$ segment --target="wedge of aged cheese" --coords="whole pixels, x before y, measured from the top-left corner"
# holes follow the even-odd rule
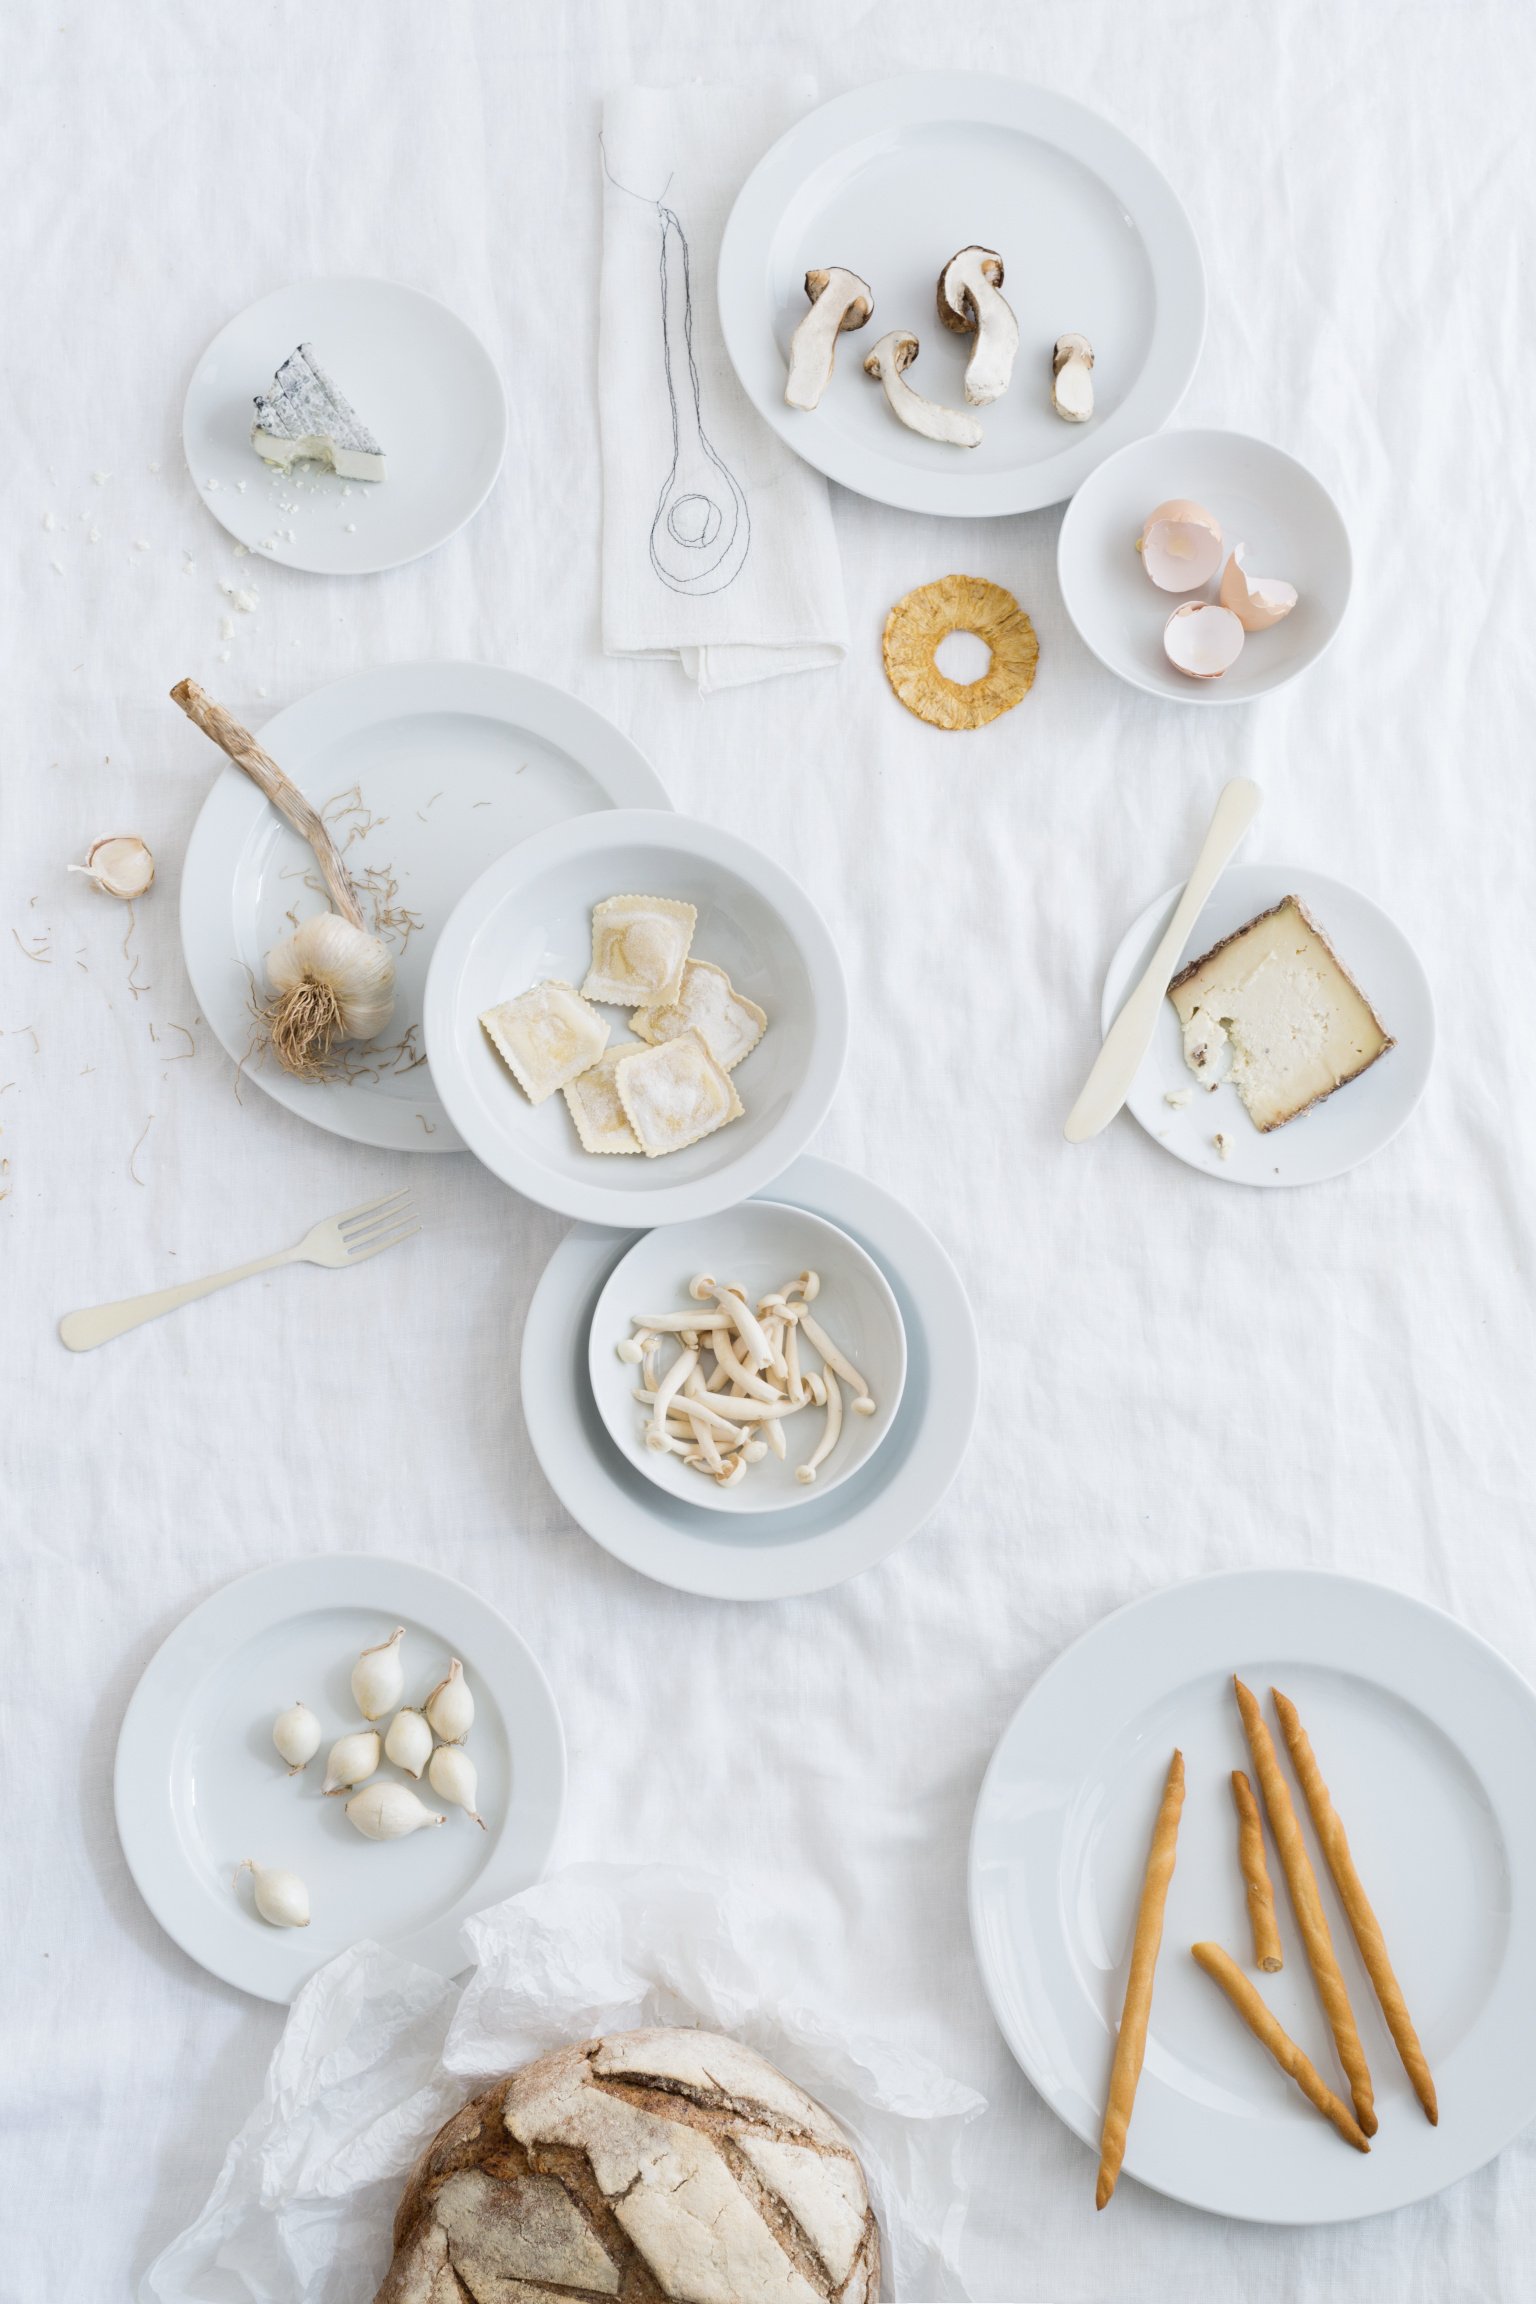
[[[385,457],[380,444],[320,366],[310,345],[302,344],[282,363],[267,390],[254,399],[256,413],[251,430],[251,442],[264,460],[286,470],[299,460],[314,460],[331,466],[341,478],[376,482],[385,479]]]
[[[1186,1062],[1208,1087],[1225,1077],[1231,1080],[1256,1126],[1265,1133],[1295,1118],[1369,1067],[1395,1044],[1362,991],[1302,902],[1292,894],[1225,939],[1180,973],[1168,993],[1182,1025]]]

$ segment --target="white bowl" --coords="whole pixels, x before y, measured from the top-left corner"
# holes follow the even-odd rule
[[[1331,643],[1348,603],[1353,558],[1342,516],[1328,491],[1302,464],[1266,442],[1230,432],[1189,430],[1153,434],[1118,451],[1084,481],[1065,513],[1058,542],[1058,577],[1067,612],[1086,646],[1113,672],[1144,691],[1201,707],[1248,702],[1283,685],[1313,663]],[[1298,605],[1266,632],[1250,633],[1234,666],[1218,679],[1194,679],[1176,670],[1163,651],[1163,632],[1170,614],[1186,599],[1216,599],[1218,578],[1198,592],[1175,594],[1161,590],[1148,578],[1136,545],[1147,516],[1162,503],[1181,498],[1199,503],[1221,524],[1224,567],[1232,545],[1243,544],[1247,571],[1294,584]]]
[[[756,1200],[697,1223],[649,1232],[617,1264],[596,1305],[590,1329],[588,1359],[593,1393],[607,1430],[624,1457],[649,1480],[686,1504],[740,1515],[782,1510],[823,1498],[871,1459],[898,1415],[907,1370],[903,1320],[891,1288],[871,1256],[838,1227],[791,1204]],[[866,1379],[876,1406],[874,1415],[852,1415],[844,1386],[844,1418],[839,1440],[810,1485],[794,1476],[822,1436],[824,1416],[810,1407],[786,1426],[787,1459],[765,1456],[734,1488],[724,1489],[671,1454],[649,1450],[641,1434],[647,1411],[633,1396],[641,1371],[618,1358],[616,1346],[632,1334],[632,1315],[689,1310],[688,1283],[702,1270],[726,1285],[741,1285],[752,1302],[792,1281],[804,1269],[816,1270],[822,1283],[813,1311],[830,1338]],[[819,1367],[819,1355],[808,1349],[805,1365]]]
[[[614,810],[557,824],[498,859],[462,897],[441,933],[428,976],[424,1007],[425,1044],[435,1087],[468,1148],[509,1185],[558,1213],[612,1226],[672,1224],[716,1213],[768,1185],[799,1154],[827,1111],[840,1078],[848,1035],[847,995],[836,948],[816,909],[782,868],[741,840],[704,822],[654,810]],[[593,1156],[582,1149],[561,1093],[534,1107],[517,1086],[478,1021],[483,1012],[548,977],[580,986],[590,965],[592,907],[607,896],[634,892],[681,899],[699,911],[691,956],[716,963],[769,1017],[764,1039],[732,1072],[745,1115],[676,1154]],[[616,1039],[627,1035],[630,1011],[604,1005]]]

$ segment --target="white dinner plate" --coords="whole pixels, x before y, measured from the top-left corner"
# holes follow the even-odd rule
[[[1152,1041],[1127,1097],[1127,1108],[1150,1136],[1178,1158],[1223,1181],[1269,1187],[1313,1183],[1341,1174],[1381,1150],[1407,1122],[1423,1095],[1434,1056],[1436,1028],[1432,993],[1421,963],[1399,928],[1369,900],[1343,884],[1308,869],[1268,863],[1229,867],[1194,925],[1174,973],[1290,893],[1301,898],[1397,1043],[1374,1064],[1302,1117],[1264,1134],[1254,1126],[1232,1085],[1203,1089],[1185,1062],[1179,1020],[1170,1000],[1162,1003]],[[1183,891],[1170,889],[1138,916],[1114,954],[1104,981],[1100,1029],[1106,1033],[1133,984],[1139,979]],[[1166,1093],[1193,1089],[1191,1101],[1180,1109],[1167,1105]],[[1213,1140],[1218,1131],[1230,1142],[1225,1160]]]
[[[255,558],[324,574],[366,574],[401,565],[437,547],[469,520],[485,500],[499,472],[507,435],[507,410],[501,380],[486,348],[462,320],[429,295],[390,281],[343,277],[296,282],[259,300],[229,322],[203,353],[190,380],[183,415],[183,448],[197,490],[213,515]],[[316,359],[382,445],[387,468],[383,482],[349,482],[311,462],[284,473],[264,463],[250,443],[254,396],[268,388],[279,366],[302,341],[312,345]]]
[[[561,1722],[545,1675],[518,1634],[479,1596],[439,1573],[391,1558],[346,1554],[287,1561],[227,1585],[191,1612],[156,1652],[132,1695],[118,1740],[114,1785],[117,1828],[133,1878],[157,1921],[191,1958],[222,1979],[263,1998],[287,2002],[317,1968],[361,1939],[370,1938],[447,1975],[466,1963],[458,1932],[467,1915],[527,1888],[541,1875],[564,1805],[565,1757]],[[458,1656],[477,1709],[465,1747],[477,1770],[477,1804],[487,1829],[433,1795],[425,1777],[411,1789],[448,1822],[388,1844],[366,1841],[346,1819],[344,1798],[321,1795],[326,1753],[337,1738],[361,1725],[348,1683],[359,1651],[384,1639],[404,1625],[405,1703],[419,1706]],[[303,1929],[276,1929],[254,1913],[250,1875],[233,1879],[244,1858],[298,1873],[310,1890],[312,1921]],[[270,1741],[276,1715],[300,1699],[322,1720],[321,1752],[291,1778]],[[380,1778],[411,1781],[386,1763]]]
[[[554,687],[514,672],[467,662],[397,666],[350,676],[293,703],[258,730],[261,744],[328,818],[354,877],[396,883],[394,927],[384,924],[397,964],[396,1007],[383,1040],[401,1053],[371,1060],[356,1054],[357,1076],[328,1084],[297,1081],[269,1059],[246,1063],[244,1077],[305,1119],[359,1143],[419,1152],[463,1149],[420,1057],[422,1005],[428,962],[443,922],[489,859],[555,823],[611,807],[669,808],[665,788],[630,740],[588,706]],[[263,955],[293,932],[288,916],[324,908],[304,876],[315,872],[309,850],[239,769],[227,764],[209,792],[189,840],[182,881],[181,926],[186,962],[201,1012],[232,1059],[240,1064],[252,1046],[251,986],[263,980]]]
[[[840,1078],[848,1034],[847,995],[835,945],[814,906],[783,869],[751,845],[701,820],[634,808],[561,824],[503,856],[465,892],[444,929],[429,971],[424,1010],[426,1042],[435,1083],[462,1141],[501,1179],[540,1205],[595,1223],[667,1224],[712,1214],[761,1189],[794,1159],[824,1117]],[[766,1034],[731,1074],[745,1114],[670,1156],[593,1155],[582,1149],[562,1093],[531,1104],[479,1023],[485,1011],[548,978],[580,988],[591,964],[591,913],[597,902],[626,892],[675,899],[697,907],[691,957],[716,963],[768,1017]],[[628,1035],[631,1010],[600,1004],[615,1041]]]
[[[1527,1964],[1536,1898],[1536,1694],[1494,1650],[1449,1617],[1401,1593],[1343,1576],[1283,1570],[1227,1574],[1174,1586],[1118,1611],[1077,1641],[1037,1682],[1002,1736],[979,1795],[969,1857],[970,1924],[986,1991],[1011,2050],[1053,2111],[1096,2152],[1143,1866],[1172,1749],[1184,1751],[1187,1785],[1142,2072],[1124,2162],[1127,2175],[1195,2207],[1245,2219],[1304,2225],[1360,2217],[1422,2200],[1480,2167],[1536,2116],[1536,2003]],[[1253,1690],[1278,1741],[1270,1685],[1294,1700],[1340,1815],[1437,2085],[1439,2127],[1426,2122],[1394,2050],[1308,1822],[1302,1822],[1374,2084],[1380,2127],[1367,2157],[1350,2149],[1274,2065],[1188,1949],[1212,1938],[1253,1971],[1229,1771],[1251,1765],[1230,1685],[1235,1670]],[[1284,1972],[1253,1979],[1274,2013],[1332,2087],[1347,2097],[1267,1833],[1283,1942]],[[1082,2214],[1092,2220],[1093,2172],[1082,2162]],[[1298,1815],[1306,1813],[1281,1745]]]
[[[719,1485],[669,1452],[653,1452],[642,1439],[648,1410],[633,1398],[641,1371],[618,1358],[616,1347],[633,1336],[633,1315],[693,1311],[687,1288],[695,1273],[711,1273],[724,1286],[741,1286],[754,1305],[769,1291],[786,1289],[806,1270],[815,1271],[821,1286],[809,1309],[830,1340],[867,1381],[875,1412],[856,1414],[846,1386],[840,1387],[843,1411],[838,1441],[817,1471],[813,1492],[824,1499],[870,1460],[899,1416],[907,1362],[900,1308],[876,1261],[849,1233],[810,1212],[778,1200],[754,1199],[691,1225],[663,1227],[642,1235],[611,1273],[590,1323],[588,1363],[592,1392],[611,1440],[632,1466],[676,1500],[708,1510],[754,1515],[800,1507],[812,1492],[796,1475],[822,1438],[826,1417],[813,1406],[785,1421],[786,1456],[766,1455],[733,1488]],[[807,1342],[803,1366],[818,1370],[821,1355]],[[675,1355],[675,1339],[664,1347],[663,1369]]]
[[[706,1596],[737,1600],[775,1599],[826,1590],[897,1550],[925,1522],[954,1478],[969,1444],[979,1396],[979,1356],[974,1321],[962,1285],[944,1250],[914,1214],[863,1176],[819,1158],[803,1157],[773,1183],[771,1199],[809,1210],[845,1230],[880,1265],[901,1310],[908,1366],[900,1414],[880,1450],[833,1494],[815,1495],[793,1510],[726,1517],[672,1498],[643,1478],[614,1446],[595,1407],[588,1365],[588,1341],[595,1307],[613,1270],[635,1243],[635,1233],[578,1224],[561,1241],[540,1279],[526,1318],[521,1359],[522,1403],[532,1445],[550,1485],[577,1524],[613,1555],[656,1581]]]
[[[1131,139],[1098,115],[1053,91],[990,74],[931,72],[883,81],[830,101],[799,122],[761,160],[739,193],[722,238],[717,289],[723,334],[738,377],[757,410],[808,463],[855,492],[905,510],[967,517],[1009,515],[1065,500],[1113,450],[1166,422],[1183,395],[1198,360],[1205,322],[1205,280],[1192,226],[1166,179]],[[899,424],[861,362],[878,337],[896,326],[914,330],[922,348],[907,380],[926,397],[960,408],[970,341],[943,327],[935,305],[937,276],[953,253],[979,241],[1000,251],[1022,341],[1010,391],[978,414],[985,438],[969,451],[931,442]],[[784,401],[788,341],[806,309],[804,273],[838,264],[870,282],[875,312],[863,330],[840,338],[834,373],[816,411],[794,411]],[[1064,423],[1051,407],[1052,346],[1068,330],[1086,334],[1095,349],[1095,415],[1083,426]]]
[[[1058,539],[1058,574],[1064,603],[1081,639],[1107,668],[1146,692],[1187,704],[1214,706],[1244,703],[1284,685],[1317,660],[1337,634],[1352,585],[1352,552],[1341,513],[1323,484],[1294,458],[1262,440],[1220,430],[1175,430],[1133,442],[1099,467],[1068,507]],[[1168,617],[1186,600],[1215,600],[1228,553],[1242,544],[1246,573],[1289,581],[1299,594],[1291,613],[1267,631],[1249,634],[1233,666],[1218,678],[1194,679],[1174,669],[1163,648]],[[1222,531],[1223,559],[1216,578],[1200,590],[1180,595],[1161,591],[1148,577],[1136,547],[1148,515],[1175,499],[1195,502],[1210,513]]]

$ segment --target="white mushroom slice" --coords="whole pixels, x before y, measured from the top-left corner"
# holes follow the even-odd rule
[[[593,907],[591,918],[592,961],[581,990],[584,998],[635,1008],[676,1000],[698,916],[694,905],[667,898],[630,894],[607,898]]]
[[[681,988],[675,1002],[648,1008],[633,1015],[632,1028],[641,1039],[656,1044],[689,1029],[696,1031],[722,1070],[732,1071],[755,1047],[767,1028],[766,1012],[734,989],[728,973],[711,963],[691,959],[685,964]]]
[[[583,1149],[594,1155],[639,1155],[641,1149],[619,1102],[613,1078],[616,1065],[640,1046],[640,1042],[628,1040],[609,1045],[593,1065],[564,1085],[562,1091]]]
[[[966,402],[974,406],[985,405],[999,398],[1008,388],[1019,343],[1018,323],[1012,309],[1000,293],[1004,277],[1004,261],[996,251],[972,245],[953,255],[938,277],[937,310],[945,326],[955,332],[977,336],[964,378]]]
[[[1164,631],[1164,650],[1176,669],[1190,678],[1205,680],[1221,677],[1236,661],[1244,644],[1244,628],[1235,614],[1227,608],[1211,602],[1188,601],[1180,605],[1169,618]]]
[[[1279,579],[1250,575],[1242,565],[1246,547],[1240,543],[1234,546],[1222,576],[1219,593],[1220,604],[1237,616],[1245,631],[1251,633],[1267,630],[1287,616],[1296,605],[1298,596],[1295,587]]]
[[[981,425],[963,412],[951,410],[923,397],[905,383],[902,372],[918,357],[919,339],[910,331],[892,331],[877,342],[863,362],[865,373],[880,380],[893,413],[906,427],[934,441],[964,448],[976,447],[983,437]]]
[[[663,1429],[667,1407],[678,1393],[698,1362],[697,1350],[685,1348],[679,1352],[654,1393],[651,1422],[653,1429],[660,1433]]]
[[[530,1102],[538,1104],[590,1068],[603,1052],[612,1029],[569,984],[551,978],[481,1014],[479,1021]]]
[[[1094,411],[1094,390],[1091,372],[1094,366],[1094,354],[1088,339],[1080,334],[1068,332],[1057,339],[1052,354],[1052,401],[1056,412],[1065,422],[1078,423],[1089,421]]]
[[[868,283],[847,268],[835,266],[807,271],[803,281],[810,306],[791,338],[785,400],[791,406],[804,411],[814,410],[833,372],[838,334],[863,328],[873,313],[873,295]]]
[[[855,1412],[862,1415],[874,1414],[875,1407],[867,1382],[816,1321],[808,1312],[802,1312],[799,1325],[806,1337],[821,1355],[827,1367],[849,1385],[853,1395],[852,1405]]]
[[[649,1159],[690,1146],[743,1114],[744,1107],[729,1078],[715,1062],[696,1033],[688,1032],[657,1047],[647,1047],[621,1061],[614,1072],[617,1091],[630,1125]]]
[[[821,1438],[811,1457],[796,1469],[795,1477],[798,1483],[808,1485],[814,1482],[818,1468],[826,1459],[836,1444],[842,1429],[842,1404],[841,1391],[835,1375],[829,1371],[826,1378],[826,1424]]]
[[[1218,521],[1201,506],[1188,500],[1171,500],[1157,507],[1147,518],[1136,546],[1150,580],[1159,588],[1174,593],[1197,591],[1214,577],[1221,560],[1222,533]]]

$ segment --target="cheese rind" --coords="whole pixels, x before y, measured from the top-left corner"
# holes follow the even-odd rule
[[[1285,1124],[1364,1072],[1395,1043],[1302,900],[1291,894],[1194,961],[1170,984],[1169,995],[1182,1027],[1185,1057],[1192,1071],[1209,1087],[1220,1082],[1223,1052],[1230,1058],[1225,1072],[1261,1133]]]
[[[385,479],[386,467],[382,446],[319,364],[310,345],[301,343],[278,369],[268,390],[255,396],[251,441],[262,459],[286,471],[303,459],[329,464],[341,478],[376,482]]]

